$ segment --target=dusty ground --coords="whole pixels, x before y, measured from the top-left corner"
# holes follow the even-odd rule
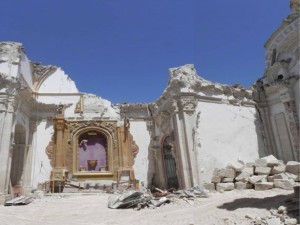
[[[277,208],[281,205],[285,205],[287,200],[293,198],[293,191],[288,191],[280,189],[275,189],[267,191],[244,190],[242,191],[236,190],[223,193],[212,193],[209,198],[199,198],[194,201],[186,201],[181,199],[155,209],[143,209],[139,211],[131,209],[108,209],[107,205],[109,194],[100,193],[96,194],[50,196],[42,199],[38,199],[26,206],[0,206],[0,224],[3,225],[92,225],[124,225],[128,224],[133,225],[146,225],[150,224],[161,225],[223,225],[244,225],[251,224],[252,220],[245,217],[247,215],[254,217],[268,217],[270,208]]]

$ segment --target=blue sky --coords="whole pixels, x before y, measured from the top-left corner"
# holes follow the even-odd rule
[[[168,69],[186,64],[194,64],[199,75],[211,81],[228,84],[239,83],[247,87],[256,81],[264,72],[264,43],[281,22],[290,12],[288,0],[253,0],[249,1],[233,0],[218,0],[214,1],[194,0],[76,0],[9,0],[1,2],[0,41],[15,41],[23,43],[30,60],[40,62],[46,65],[56,65],[62,68],[76,83],[80,91],[96,94],[115,103],[130,102],[130,103],[155,101],[161,94],[167,85],[169,77]]]

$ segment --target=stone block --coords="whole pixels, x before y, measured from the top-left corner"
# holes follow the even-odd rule
[[[270,174],[274,175],[272,174],[280,174],[285,172],[286,166],[283,164],[279,164],[281,165],[275,166],[273,167],[270,173]]]
[[[280,174],[276,174],[272,176],[270,176],[267,178],[268,182],[274,182],[275,179],[288,179],[288,175],[287,177],[284,173]]]
[[[202,185],[204,186],[203,187],[207,190],[211,192],[215,192],[216,191],[215,184],[213,183],[206,183]]]
[[[222,169],[218,170],[217,175],[222,178],[235,178],[236,173],[234,169],[230,168],[224,168],[226,169]]]
[[[221,190],[226,191],[230,191],[234,189],[234,183],[218,183],[216,186],[216,190],[219,191],[223,191]]]
[[[287,179],[294,179],[292,180],[297,181],[298,176],[295,174],[290,173],[288,172],[283,173],[287,176]]]
[[[242,172],[242,173],[238,175],[235,179],[236,181],[247,182],[249,177],[250,177],[250,174],[246,172]]]
[[[248,181],[253,184],[260,182],[266,182],[266,177],[268,176],[264,175],[261,175],[257,176],[253,176],[248,178]]]
[[[38,190],[34,192],[34,197],[37,199],[42,199],[44,196],[44,191],[43,191]]]
[[[247,162],[245,166],[246,167],[254,167],[255,165],[255,163],[253,162]]]
[[[255,166],[258,167],[262,167],[273,166],[281,164],[281,162],[276,158],[272,155],[271,155],[264,157],[256,160],[255,162]]]
[[[244,172],[245,172],[251,175],[254,175],[254,167],[250,166],[252,167],[246,167],[241,171]]]
[[[259,175],[269,175],[271,171],[271,168],[269,167],[256,167],[255,169],[255,173]]]
[[[274,186],[275,188],[279,188],[287,190],[292,190],[295,183],[294,180],[290,179],[275,179],[274,182]]]
[[[242,170],[245,166],[245,165],[242,161],[238,161],[238,162],[229,163],[226,168],[230,168],[229,169],[231,168],[235,170],[237,172],[241,172]]]
[[[255,183],[255,190],[267,190],[272,189],[274,185],[273,182],[258,182],[260,183]]]
[[[287,172],[298,175],[300,172],[300,163],[298,162],[293,161],[289,161],[286,165],[286,172]]]
[[[221,177],[214,175],[212,178],[211,182],[214,183],[220,183],[221,181]]]
[[[253,184],[249,183],[241,182],[236,182],[235,185],[235,189],[243,190],[244,189],[252,189],[253,188]]]
[[[293,187],[294,191],[294,198],[299,199],[300,199],[300,186],[298,185],[297,185]]]
[[[267,225],[282,225],[281,220],[278,218],[269,218],[271,219],[267,219],[266,222]]]
[[[232,183],[234,180],[234,178],[222,178],[222,182],[225,183]]]
[[[285,221],[285,225],[297,225],[297,219],[291,218],[287,218],[289,219],[285,219],[284,223]]]

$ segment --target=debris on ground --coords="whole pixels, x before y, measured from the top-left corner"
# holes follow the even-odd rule
[[[5,202],[4,206],[9,206],[22,205],[26,205],[30,203],[34,200],[34,198],[29,196],[21,196],[14,198],[11,200]]]
[[[108,202],[108,208],[114,209],[129,208],[135,208],[138,210],[146,207],[149,208],[154,208],[159,207],[164,204],[176,201],[176,199],[185,199],[194,200],[197,198],[209,197],[208,196],[209,191],[201,186],[196,186],[190,189],[182,190],[178,190],[172,189],[166,190],[162,190],[158,188],[155,188],[155,190],[159,191],[152,194],[149,190],[139,191],[135,191],[129,190],[125,191],[120,195],[113,195],[109,197]]]

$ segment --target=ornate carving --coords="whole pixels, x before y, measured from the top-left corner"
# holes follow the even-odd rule
[[[139,147],[138,146],[134,140],[132,140],[131,146],[133,157],[133,163],[139,151]]]
[[[47,154],[48,158],[50,161],[51,166],[54,167],[54,151],[55,145],[54,141],[54,137],[53,135],[45,150],[46,154]]]
[[[81,96],[77,104],[76,105],[74,112],[75,113],[82,113],[83,111],[83,106],[82,102],[83,104],[83,100],[82,96]]]
[[[116,128],[116,124],[115,122],[105,121],[99,121],[93,120],[95,121],[69,121],[67,122],[68,126],[68,128],[70,131],[72,137],[76,131],[77,132],[78,130],[90,127],[97,127],[102,128],[108,131],[114,136],[115,136]]]
[[[194,112],[197,105],[197,100],[192,96],[188,96],[190,97],[185,97],[180,99],[179,102],[180,109],[187,113],[188,115],[192,115]]]

